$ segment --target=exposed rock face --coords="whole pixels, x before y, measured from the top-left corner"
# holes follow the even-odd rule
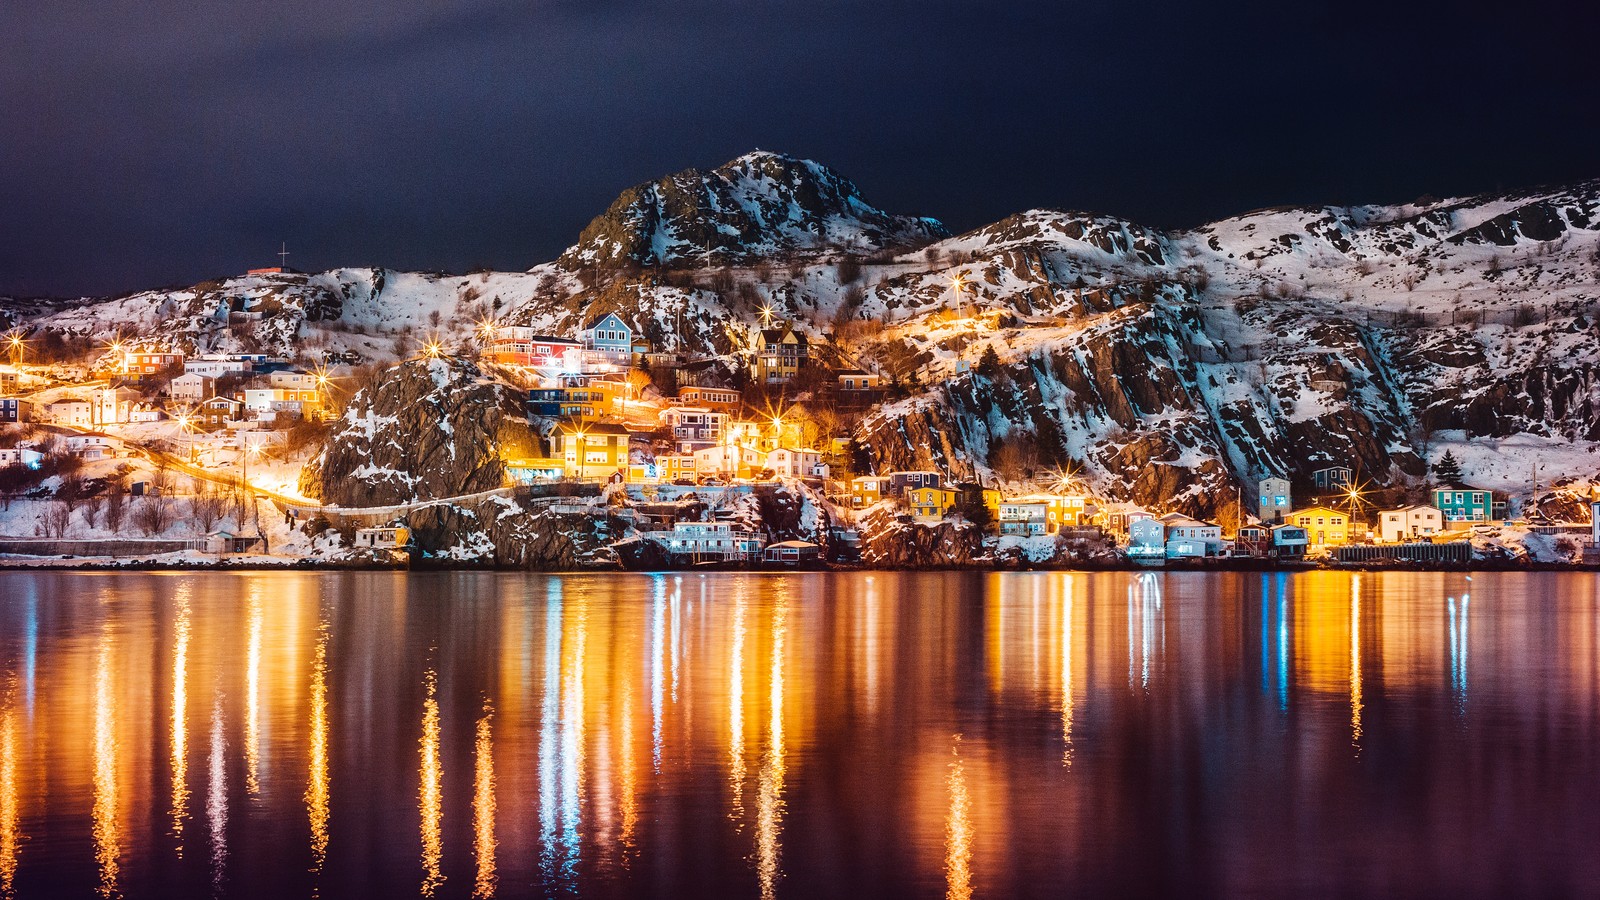
[[[576,245],[563,255],[560,262],[568,268],[670,265],[682,261],[748,262],[759,258],[841,251],[868,253],[891,247],[919,246],[949,235],[947,230],[935,220],[890,215],[865,203],[853,182],[817,163],[772,153],[753,152],[709,172],[690,169],[627,190],[583,230]]]
[[[498,496],[467,502],[427,507],[411,512],[409,521],[416,547],[424,553],[426,560],[453,565],[472,564],[501,568],[560,570],[615,568],[618,560],[608,544],[623,533],[623,525],[609,517],[601,507],[595,510],[600,514],[555,510],[546,502],[523,503],[509,497]]]
[[[385,371],[377,383],[356,393],[338,422],[320,459],[303,477],[302,489],[313,489],[325,504],[356,508],[395,505],[421,500],[455,497],[501,487],[504,482],[503,458],[533,456],[534,438],[528,428],[520,396],[509,387],[487,380],[473,365],[449,358],[405,362]]]
[[[966,522],[946,521],[930,526],[901,521],[898,511],[879,509],[868,513],[860,524],[860,549],[862,562],[869,566],[890,569],[966,567],[980,564],[983,553],[982,531]]]

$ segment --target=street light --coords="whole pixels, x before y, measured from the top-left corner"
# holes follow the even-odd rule
[[[442,345],[436,340],[431,340],[424,346],[424,352],[425,356],[431,359],[436,359],[440,357],[442,353]]]
[[[13,363],[17,365],[21,364],[25,341],[18,332],[14,331],[8,336],[8,342],[13,355]]]
[[[957,274],[951,278],[951,286],[956,298],[956,315],[957,321],[964,319],[963,296],[963,290],[965,282],[961,275]],[[959,329],[956,336],[958,369],[964,360],[964,347],[963,332]]]

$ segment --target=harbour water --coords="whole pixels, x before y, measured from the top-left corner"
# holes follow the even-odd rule
[[[496,573],[0,573],[0,897],[822,897],[1429,896],[1594,895],[1600,880],[1600,576],[1590,573],[910,573],[529,575]]]

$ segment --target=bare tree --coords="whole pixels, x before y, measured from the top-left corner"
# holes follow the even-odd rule
[[[56,499],[64,504],[69,514],[85,499],[86,493],[82,476],[76,472],[70,472],[61,476],[55,495]]]
[[[91,528],[95,528],[106,505],[106,496],[103,491],[88,498],[83,505],[83,517],[86,524]]]
[[[213,527],[222,517],[225,511],[226,503],[222,495],[209,487],[196,493],[189,501],[189,516],[202,533],[209,533]]]
[[[127,509],[127,494],[120,483],[113,483],[108,488],[105,495],[105,521],[107,529],[114,533],[119,533],[126,519]]]
[[[153,536],[163,532],[171,525],[171,507],[164,496],[147,496],[134,508],[133,523],[148,536]]]
[[[50,503],[46,509],[42,519],[46,535],[57,538],[62,538],[69,525],[72,511],[64,502],[56,501]]]

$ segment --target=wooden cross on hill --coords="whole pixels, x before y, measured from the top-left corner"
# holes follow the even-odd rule
[[[280,250],[278,254],[280,257],[280,268],[286,268],[286,257],[290,255],[286,248],[286,242],[281,242]]]

